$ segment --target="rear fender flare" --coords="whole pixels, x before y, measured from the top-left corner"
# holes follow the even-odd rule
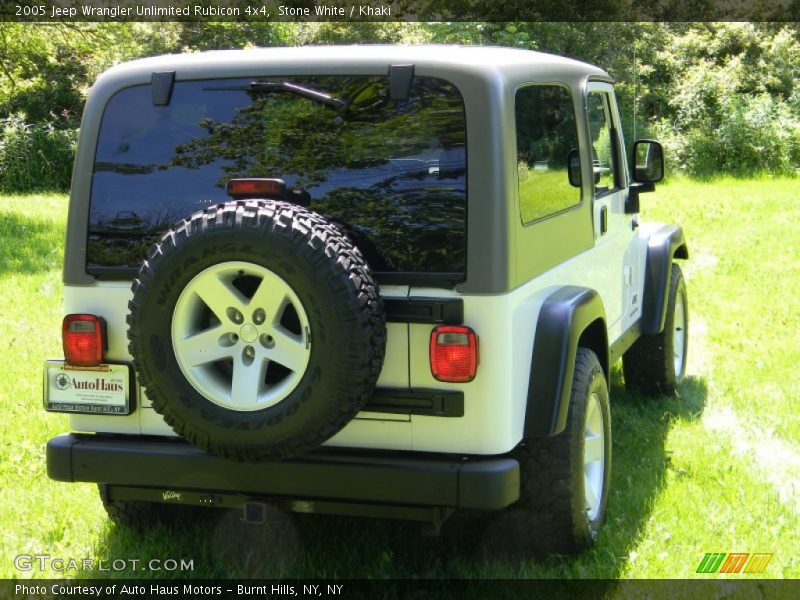
[[[524,438],[556,435],[565,428],[577,350],[584,332],[600,333],[589,336],[593,341],[588,347],[596,353],[607,377],[608,373],[609,358],[604,307],[601,298],[595,290],[576,286],[565,286],[556,290],[546,298],[539,312],[534,341],[528,390],[524,430]]]

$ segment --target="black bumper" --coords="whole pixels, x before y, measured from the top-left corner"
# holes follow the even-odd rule
[[[256,497],[270,497],[436,507],[494,510],[507,507],[519,498],[519,463],[511,458],[495,457],[464,460],[456,458],[395,452],[374,452],[323,448],[298,458],[254,463],[243,463],[212,456],[182,442],[116,436],[65,434],[51,439],[47,445],[47,468],[49,477],[57,481],[102,483],[114,486],[189,490],[201,492],[233,493]]]

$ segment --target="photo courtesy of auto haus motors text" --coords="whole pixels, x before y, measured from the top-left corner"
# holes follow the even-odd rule
[[[285,598],[296,597],[301,598],[342,597],[345,591],[345,584],[237,584],[151,583],[131,583],[85,584],[60,582],[46,585],[38,584],[31,585],[20,583],[15,583],[14,592],[16,597],[44,599],[45,598],[126,598],[165,598],[174,597],[183,598],[246,597]]]

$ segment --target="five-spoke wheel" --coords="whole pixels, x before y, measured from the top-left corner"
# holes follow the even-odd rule
[[[292,392],[303,376],[311,354],[311,333],[307,315],[297,295],[283,279],[261,265],[237,261],[220,263],[204,270],[185,287],[176,304],[172,324],[173,347],[182,372],[196,390],[215,404],[235,410],[257,410],[276,404]]]

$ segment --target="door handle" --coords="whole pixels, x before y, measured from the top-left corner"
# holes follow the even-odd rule
[[[600,216],[600,231],[601,235],[605,234],[608,230],[608,207],[605,205],[601,207]]]

